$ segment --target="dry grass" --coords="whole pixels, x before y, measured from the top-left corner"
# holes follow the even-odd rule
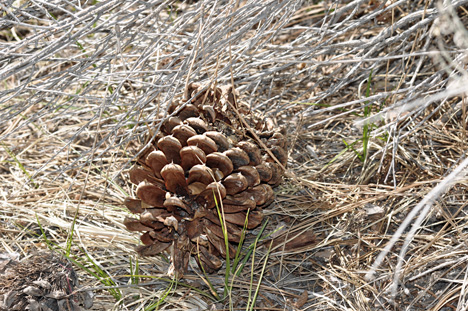
[[[254,310],[465,310],[467,303],[468,266],[465,155],[467,141],[466,64],[468,0],[456,0],[449,8],[436,1],[370,0],[340,1],[117,1],[17,1],[0,4],[0,206],[0,240],[5,252],[27,254],[55,244],[84,266],[75,265],[82,284],[96,293],[93,310],[225,310],[246,310],[248,293],[254,291],[269,253]],[[133,250],[139,238],[127,232],[121,221],[128,213],[120,202],[134,191],[125,174],[149,130],[156,131],[168,103],[182,95],[186,82],[234,83],[244,101],[287,126],[292,147],[286,181],[276,189],[277,199],[267,211],[269,222],[265,232],[293,237],[313,229],[318,242],[293,250],[281,244],[268,251],[268,243],[260,244],[240,275],[232,280],[232,292],[224,301],[215,301],[205,281],[209,280],[220,295],[225,287],[223,269],[216,275],[202,276],[196,268],[178,283],[166,278],[168,263],[164,257],[138,259]],[[100,271],[102,282],[90,272]]]

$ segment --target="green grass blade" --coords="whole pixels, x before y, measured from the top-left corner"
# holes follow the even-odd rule
[[[71,252],[71,248],[73,243],[73,239],[75,226],[77,220],[79,209],[79,204],[75,212],[75,213],[70,230],[70,232],[67,238],[66,244],[66,248],[65,253],[66,251],[66,257],[69,257]]]
[[[346,151],[350,150],[354,152],[359,159],[363,162],[364,160],[363,156],[359,151],[354,148],[354,146],[360,139],[350,144],[347,143],[345,139],[342,140],[346,147]]]
[[[236,276],[239,276],[241,272],[252,255],[253,252],[257,244],[258,243],[262,241],[264,239],[268,237],[266,235],[265,237],[261,236],[265,229],[268,222],[268,220],[266,220],[264,224],[262,226],[258,234],[257,235],[255,240],[253,244],[249,246],[247,254],[244,257],[241,263],[241,264],[236,271]]]
[[[53,242],[48,239],[45,233],[45,231],[42,226],[39,219],[38,215],[36,213],[36,220],[40,229],[42,237],[44,240],[49,249],[53,251],[54,249],[55,248],[51,245],[58,246],[53,243]]]
[[[218,301],[222,300],[221,299],[216,291],[216,290],[208,277],[206,272],[203,266],[203,264],[199,264],[201,265],[199,265],[205,277],[204,279],[202,278],[205,283],[209,288],[212,294],[215,298]],[[198,261],[201,263],[202,261],[200,257],[200,252],[197,243],[197,251]]]
[[[93,259],[89,257],[88,253],[85,250],[81,249],[85,256],[85,260],[92,265],[92,267],[95,273],[92,275],[96,276],[97,274],[97,278],[103,285],[110,286],[115,286],[116,284],[112,279],[112,278],[106,271],[102,270],[99,266]],[[119,300],[122,298],[122,294],[118,288],[109,288],[108,290],[111,295],[117,300]]]
[[[265,271],[269,256],[271,250],[272,242],[271,242],[267,253],[265,257],[265,259],[263,265],[257,285],[252,302],[250,306],[250,310],[252,311],[255,305],[258,295],[260,287],[263,277]]]
[[[249,307],[253,301],[252,300],[252,291],[254,275],[255,261],[255,254],[258,241],[257,239],[256,239],[253,245],[254,245],[253,248],[251,258],[252,256],[251,270],[250,281],[248,294],[248,298],[246,310],[252,310]]]
[[[332,164],[337,160],[344,154],[350,150],[347,148],[345,148],[341,151],[334,157],[325,165],[324,164],[323,168],[318,172],[321,173],[324,171]],[[353,145],[358,142],[356,141],[349,146],[353,146]],[[344,142],[345,144],[346,146],[346,142]]]
[[[134,276],[139,274],[139,263],[138,258],[135,259],[135,263],[133,265],[133,262],[132,257],[129,257],[129,261],[131,277],[130,276],[131,282],[131,284],[137,285],[140,281],[139,277],[136,276]]]
[[[2,142],[0,142],[0,143],[6,151],[8,154],[18,166],[20,169],[27,177],[31,182],[33,184],[34,188],[38,188],[38,186],[34,181],[32,177],[27,171],[21,162],[16,156],[8,147],[7,145]]]
[[[233,267],[232,265],[231,273],[235,273],[236,270],[237,272],[238,265],[241,258],[241,252],[247,231],[248,219],[250,211],[249,209],[246,214],[246,217],[243,228],[241,232],[241,234],[240,241],[239,241],[236,253],[234,260]]]
[[[220,222],[225,244],[226,252],[226,259],[225,280],[225,286],[223,296],[223,298],[227,297],[228,293],[229,290],[230,292],[229,283],[230,272],[231,268],[230,263],[230,258],[229,243],[227,229],[225,225],[225,221],[224,212],[223,208],[219,206],[216,196],[213,189],[213,194],[218,215]]]
[[[157,302],[149,306],[144,309],[146,311],[158,310],[160,305],[163,303],[171,291],[173,287],[176,282],[175,280],[172,280],[162,296]]]
[[[363,135],[362,139],[363,145],[362,159],[363,163],[365,161],[367,157],[370,134],[369,124],[365,122],[363,129]],[[370,95],[371,84],[372,78],[372,74],[373,70],[371,69],[367,82],[366,93],[366,95],[367,99]],[[371,112],[371,106],[370,106],[368,101],[364,102],[365,105],[364,110],[364,117],[366,118],[370,116]]]

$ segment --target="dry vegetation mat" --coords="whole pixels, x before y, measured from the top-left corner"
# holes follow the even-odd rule
[[[467,304],[468,267],[466,181],[467,110],[465,96],[467,90],[468,0],[439,1],[425,0],[226,1],[98,0],[0,0],[0,238],[2,256],[17,256],[19,260],[48,249],[70,260],[82,285],[71,294],[92,293],[94,303],[80,306],[100,310],[463,310]],[[155,135],[164,120],[170,115],[169,105],[182,99],[190,83],[209,85],[231,85],[254,114],[273,119],[287,130],[289,152],[284,181],[273,189],[277,198],[264,212],[264,223],[246,235],[239,261],[225,262],[217,273],[205,273],[198,268],[195,259],[190,259],[183,279],[169,277],[170,253],[152,257],[139,257],[135,251],[140,236],[127,230],[122,221],[131,214],[123,204],[125,198],[136,194],[127,172],[139,157],[149,132]],[[12,289],[2,284],[3,301]]]

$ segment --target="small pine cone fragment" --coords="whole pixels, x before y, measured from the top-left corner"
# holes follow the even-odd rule
[[[29,310],[44,310],[59,311],[63,310],[76,311],[86,309],[90,309],[93,305],[93,295],[91,291],[78,290],[79,288],[78,277],[69,261],[56,254],[45,251],[33,254],[20,261],[16,260],[15,256],[7,253],[0,253],[0,311]]]
[[[221,258],[234,255],[244,227],[250,230],[260,225],[263,219],[262,208],[273,202],[274,194],[272,187],[280,183],[287,161],[286,139],[271,120],[264,120],[256,115],[244,104],[237,101],[239,95],[234,93],[232,87],[204,87],[192,83],[186,90],[185,99],[168,107],[171,116],[164,120],[152,146],[129,172],[130,181],[137,185],[135,198],[126,198],[124,204],[136,217],[128,217],[123,221],[128,230],[142,232],[141,239],[142,245],[136,249],[141,256],[152,256],[167,250],[171,256],[171,266],[169,272],[179,278],[186,272],[190,255],[194,256],[198,264],[207,272],[214,272],[222,266]],[[222,210],[229,244],[226,250],[220,216]]]

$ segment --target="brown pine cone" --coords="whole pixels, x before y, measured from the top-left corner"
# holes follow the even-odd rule
[[[229,244],[229,255],[234,256],[248,214],[247,229],[253,229],[261,223],[263,218],[262,208],[272,202],[274,195],[272,187],[280,182],[287,162],[286,141],[282,133],[275,129],[270,120],[264,121],[252,114],[247,107],[239,102],[231,87],[206,88],[193,84],[188,87],[184,101],[168,108],[171,116],[162,123],[160,131],[152,145],[129,172],[131,182],[138,185],[136,192],[137,199],[127,198],[124,203],[131,212],[140,215],[139,219],[127,218],[123,221],[128,230],[144,232],[140,238],[144,245],[137,248],[138,253],[143,256],[157,255],[169,248],[171,256],[171,273],[180,278],[187,269],[189,257],[192,253],[199,264],[206,272],[214,272],[222,266],[221,257],[226,258],[227,254],[218,210],[223,210]]]

